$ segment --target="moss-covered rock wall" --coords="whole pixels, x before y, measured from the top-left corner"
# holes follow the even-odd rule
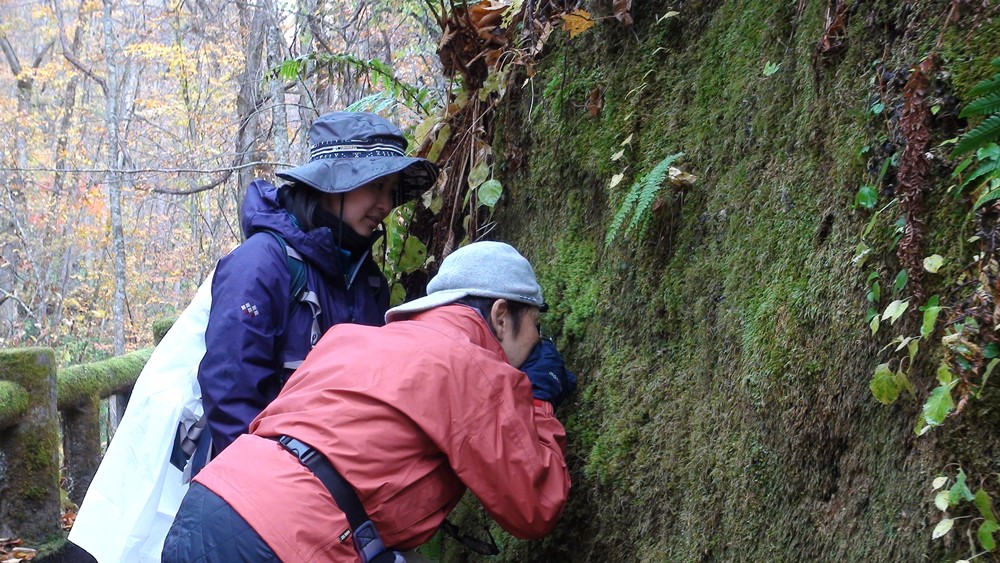
[[[1000,54],[996,9],[942,1],[694,1],[633,3],[634,26],[625,29],[611,16],[575,40],[555,33],[535,73],[523,88],[511,88],[497,122],[494,149],[507,194],[498,214],[498,237],[512,242],[533,260],[552,307],[543,322],[580,376],[580,392],[561,412],[569,431],[574,484],[571,501],[557,532],[543,543],[505,542],[504,558],[511,561],[952,560],[973,555],[964,531],[931,541],[931,530],[943,516],[932,504],[931,480],[960,466],[997,491],[996,384],[949,425],[917,438],[912,429],[921,405],[934,381],[933,350],[925,347],[910,378],[918,395],[885,407],[874,400],[867,384],[892,335],[919,331],[916,312],[904,317],[896,329],[872,335],[865,320],[866,273],[877,270],[887,289],[900,266],[895,254],[897,208],[876,217],[868,238],[874,250],[865,270],[851,260],[872,213],[853,204],[860,185],[872,183],[881,189],[879,208],[892,198],[893,161],[879,181],[879,167],[899,148],[893,122],[909,70],[934,51],[931,176],[925,192],[923,253],[962,256],[971,226],[967,201],[946,196],[951,166],[939,144],[967,127],[956,115],[963,91],[992,73],[989,61]],[[686,153],[675,165],[698,178],[689,188],[664,188],[651,206],[648,223],[605,246],[608,228],[630,185],[670,154]],[[924,278],[928,296],[957,282],[944,271]],[[598,17],[610,15],[610,1],[585,6]]]

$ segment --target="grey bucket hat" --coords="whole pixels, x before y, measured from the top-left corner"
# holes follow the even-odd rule
[[[402,320],[416,313],[454,302],[466,296],[500,298],[532,305],[544,311],[547,307],[544,302],[541,289],[530,264],[513,246],[501,242],[483,241],[470,244],[453,252],[442,261],[439,271],[427,286],[428,295],[390,309],[385,314],[386,322]]]
[[[378,178],[395,173],[401,173],[396,203],[400,204],[415,198],[433,186],[438,176],[438,168],[427,159],[405,156],[407,141],[398,128],[388,121],[374,114],[358,112],[334,112],[319,116],[310,127],[310,161],[300,166],[278,172],[277,176],[285,180],[300,182],[320,191],[330,193],[346,193]]]

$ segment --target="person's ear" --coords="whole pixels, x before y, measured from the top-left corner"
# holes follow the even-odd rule
[[[504,299],[497,299],[492,305],[490,313],[490,322],[494,332],[498,341],[503,341],[506,332],[510,330],[510,316],[508,302]]]

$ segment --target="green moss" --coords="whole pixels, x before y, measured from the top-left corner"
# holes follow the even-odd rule
[[[158,344],[176,321],[177,317],[161,318],[154,322],[151,329],[153,334],[154,345]]]
[[[551,260],[540,263],[537,268],[540,281],[547,292],[546,298],[552,305],[545,319],[546,324],[560,327],[559,332],[566,338],[579,338],[587,327],[587,323],[595,316],[600,300],[600,293],[604,288],[599,277],[592,275],[598,266],[596,249],[592,243],[561,239],[556,244],[555,253]]]
[[[37,543],[33,545],[37,551],[37,556],[35,561],[45,561],[49,560],[58,561],[63,560],[64,556],[60,551],[71,545],[67,538],[67,533],[61,533],[45,540],[41,543]]]
[[[926,488],[928,477],[954,451],[969,459],[996,446],[996,438],[969,431],[944,443],[914,446],[911,426],[919,404],[910,400],[886,409],[872,400],[866,384],[890,335],[870,336],[864,324],[864,272],[850,262],[871,213],[853,208],[854,193],[870,177],[862,150],[884,132],[885,119],[865,112],[878,85],[872,62],[886,58],[887,69],[907,69],[920,60],[941,30],[924,15],[942,13],[947,3],[918,2],[905,17],[898,4],[880,0],[849,16],[844,52],[815,56],[825,23],[825,4],[757,2],[684,4],[680,18],[654,23],[671,5],[653,2],[636,8],[636,25],[630,32],[599,24],[587,41],[557,46],[533,80],[538,84],[580,83],[554,112],[549,100],[522,93],[518,105],[505,108],[494,154],[518,147],[525,155],[523,167],[504,169],[511,204],[498,212],[501,237],[528,251],[553,309],[544,321],[582,381],[579,393],[564,408],[575,485],[563,521],[553,537],[529,550],[511,543],[502,560],[557,560],[569,550],[593,560],[620,560],[622,545],[644,560],[864,560],[953,559],[969,555],[959,546],[927,545]],[[602,237],[629,183],[669,153],[686,152],[681,167],[699,180],[674,208],[662,208],[643,234],[605,249]],[[936,167],[928,194],[926,251],[965,251],[965,211],[943,202],[949,169]],[[969,41],[970,27],[947,37],[947,61],[954,61],[956,89],[983,78],[997,24],[984,21]],[[898,269],[892,246],[894,215],[886,211],[869,237],[877,250],[870,263],[888,277]],[[603,112],[593,118],[585,110],[587,87],[595,83],[605,86]],[[927,277],[928,291],[941,293],[947,285],[944,275]],[[997,470],[996,460],[980,459],[975,467],[981,476]],[[778,72],[767,78],[761,72],[768,61],[782,64]],[[630,134],[633,139],[621,160],[610,160]],[[615,188],[609,188],[611,176],[622,171],[627,177]],[[935,143],[945,139],[948,131],[935,129]],[[905,40],[884,31],[906,29]]]
[[[134,384],[146,362],[152,353],[152,349],[144,349],[121,356],[97,362],[68,367],[58,371],[58,394],[59,408],[64,409],[91,400],[93,396],[106,397],[127,390]]]
[[[946,31],[942,57],[951,75],[951,81],[955,88],[955,92],[964,103],[970,101],[963,99],[965,93],[980,81],[988,78],[997,72],[997,67],[989,64],[1000,55],[995,48],[1000,42],[1000,19],[994,18],[989,19],[981,18],[975,22],[976,28],[973,35],[966,26],[951,26]]]
[[[12,349],[0,350],[0,379],[18,383],[29,395],[44,396],[48,393],[50,371],[55,364],[54,351],[48,348],[18,348]]]
[[[30,397],[23,387],[15,383],[7,381],[0,381],[0,428],[6,427],[13,423],[27,411],[29,405]]]

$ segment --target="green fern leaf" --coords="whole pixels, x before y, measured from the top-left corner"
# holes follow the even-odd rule
[[[396,102],[394,93],[387,91],[381,91],[362,98],[351,104],[344,110],[353,112],[360,111],[374,113],[378,114],[394,106]]]
[[[988,143],[996,141],[1000,134],[1000,115],[992,115],[986,119],[978,126],[961,137],[952,153],[952,157],[954,157],[970,152]]]
[[[965,117],[973,115],[983,115],[995,113],[1000,109],[1000,90],[979,98],[978,98],[966,106],[960,113],[960,117]]]
[[[1000,161],[992,160],[987,160],[964,180],[960,186],[960,189],[964,189],[966,186],[986,182],[1000,175]]]
[[[278,76],[285,81],[291,81],[298,78],[302,67],[304,66],[298,59],[284,60],[280,66],[278,72]]]
[[[974,205],[973,210],[977,210],[982,206],[987,203],[994,200],[1000,199],[1000,188],[996,188],[987,192],[978,199]]]
[[[642,186],[641,179],[634,182],[618,210],[617,211],[608,230],[605,241],[605,245],[609,246],[617,236],[621,227],[629,213],[634,207],[639,195]]]
[[[995,92],[1000,88],[1000,72],[987,79],[983,80],[975,85],[970,91],[966,93],[966,97],[971,98]]]
[[[670,165],[683,153],[668,156],[655,166],[652,171],[645,176],[642,181],[642,188],[637,202],[635,211],[626,229],[626,233],[633,232],[648,219],[648,211],[659,193],[668,174]]]
[[[632,214],[624,233],[628,234],[640,227],[648,219],[647,212],[660,191],[669,171],[670,165],[685,153],[681,152],[666,157],[648,173],[634,182],[614,217],[605,239],[605,245],[609,246],[620,233],[626,218]]]

